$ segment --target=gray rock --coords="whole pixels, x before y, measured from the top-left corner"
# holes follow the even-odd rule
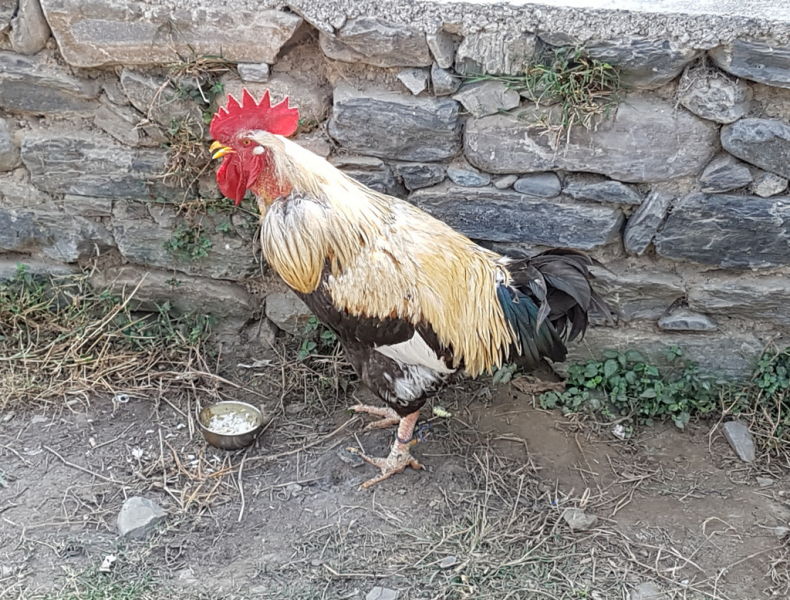
[[[464,134],[464,145],[467,158],[476,167],[492,173],[517,173],[562,170],[600,173],[617,180],[629,182],[653,182],[695,174],[707,163],[715,152],[718,132],[715,125],[684,111],[677,111],[672,103],[648,95],[633,95],[618,107],[615,119],[602,122],[594,132],[577,126],[571,131],[569,144],[562,140],[559,148],[552,147],[553,140],[538,123],[551,109],[530,107],[519,109],[520,118],[515,113],[495,115],[467,121]]]
[[[353,156],[339,156],[329,160],[332,164],[354,179],[373,189],[386,194],[394,195],[399,191],[397,182],[390,168],[379,159],[371,157]]]
[[[147,197],[148,190],[166,194],[168,190],[161,183],[161,175],[165,169],[166,155],[164,150],[156,149],[138,150],[123,146],[111,139],[82,131],[49,129],[34,132],[27,135],[22,143],[21,158],[30,173],[32,183],[41,190],[51,193],[111,197]]]
[[[173,122],[184,121],[196,124],[202,124],[202,111],[194,102],[180,95],[174,87],[163,77],[153,77],[124,67],[121,73],[120,82],[123,89],[129,100],[136,109],[166,129],[170,128]]]
[[[378,171],[362,171],[355,169],[343,169],[344,173],[364,185],[383,194],[388,194],[392,196],[398,195],[398,184],[389,167],[385,166]]]
[[[503,242],[524,242],[559,247],[583,249],[587,250],[617,241],[623,221],[623,215],[619,210],[599,205],[580,205],[564,202],[560,199],[552,200],[530,197],[511,191],[502,191],[491,188],[468,188],[443,185],[412,193],[408,200],[473,239]]]
[[[688,294],[689,307],[699,311],[729,317],[740,317],[747,320],[780,324],[785,326],[790,325],[790,287],[785,276],[751,277],[744,276],[736,277],[711,278],[707,282],[690,286]]]
[[[298,135],[293,141],[317,155],[325,158],[329,157],[333,149],[328,136],[322,129],[318,129],[312,132]]]
[[[687,332],[656,331],[653,322],[646,324],[635,324],[630,327],[590,327],[585,334],[584,343],[570,345],[566,362],[554,365],[555,371],[565,373],[568,365],[600,358],[605,350],[637,350],[652,364],[668,366],[665,353],[674,346],[682,347],[685,358],[698,363],[702,371],[725,379],[737,381],[752,375],[754,361],[762,352],[763,342],[752,333],[714,332],[701,332],[690,336]]]
[[[718,323],[706,315],[702,314],[684,308],[680,308],[672,311],[668,314],[662,316],[658,321],[658,327],[665,330],[676,331],[714,331],[718,329]]]
[[[399,593],[398,591],[387,588],[376,586],[369,591],[366,596],[365,600],[397,600],[399,597]]]
[[[742,461],[747,462],[754,462],[756,455],[754,442],[748,428],[743,424],[738,421],[729,421],[722,426],[723,433],[731,447]]]
[[[437,161],[453,157],[460,148],[460,136],[459,103],[448,99],[418,98],[412,96],[381,91],[361,92],[344,84],[335,89],[333,116],[329,123],[329,134],[347,149],[378,157],[410,161]]]
[[[496,80],[475,83],[463,86],[457,94],[453,95],[453,99],[459,101],[469,113],[478,118],[509,110],[519,106],[521,98],[518,92],[509,88],[503,81]]]
[[[144,146],[160,146],[167,141],[161,129],[150,123],[143,124],[145,120],[139,112],[129,106],[118,106],[107,101],[103,101],[101,106],[97,109],[94,118],[94,124],[120,142],[129,146],[137,147]]]
[[[108,217],[112,217],[113,213],[113,198],[108,198],[68,195],[64,195],[62,206],[59,206],[67,213],[71,215],[85,217],[93,219]]]
[[[328,58],[345,62],[360,62],[380,67],[415,66],[430,66],[432,62],[430,51],[424,33],[410,27],[393,23],[376,17],[360,17],[347,20],[334,36],[321,31],[319,41],[321,48]]]
[[[431,186],[440,183],[445,179],[446,173],[446,169],[444,165],[425,163],[397,163],[392,165],[395,172],[402,180],[406,188],[411,191]]]
[[[747,186],[753,181],[749,168],[743,163],[730,154],[726,153],[719,153],[704,169],[700,177],[701,191],[709,193],[721,193]]]
[[[273,73],[265,84],[246,83],[232,76],[223,77],[224,92],[217,100],[223,106],[227,101],[227,97],[230,93],[239,100],[242,96],[242,91],[245,87],[258,101],[263,95],[264,91],[269,91],[272,103],[279,102],[288,97],[290,106],[298,107],[301,122],[317,124],[323,121],[328,114],[331,106],[332,96],[332,89],[325,85],[319,85],[305,77],[300,77],[285,73]]]
[[[244,82],[253,83],[264,83],[269,80],[270,72],[270,65],[267,63],[239,63],[237,66],[238,73],[240,77]]]
[[[630,600],[668,600],[668,596],[664,594],[659,586],[652,582],[642,582],[635,587],[630,596]]]
[[[92,112],[97,106],[95,100],[100,92],[100,85],[95,81],[75,78],[47,64],[43,57],[29,57],[9,52],[0,51],[0,106],[12,110],[39,114],[62,113],[79,113]]]
[[[515,184],[518,179],[518,175],[505,175],[507,176],[500,177],[493,181],[493,184],[496,189],[503,190],[509,188]],[[523,193],[529,193],[522,190],[517,190]],[[535,195],[541,195],[539,194],[532,194]]]
[[[678,93],[680,103],[693,113],[703,118],[724,124],[732,123],[748,113],[753,95],[751,87],[741,79],[733,79],[717,71],[710,69],[693,69],[684,72],[680,82]]]
[[[437,96],[443,96],[450,95],[456,92],[461,83],[461,79],[448,70],[440,67],[435,63],[431,68],[431,76],[434,94]]]
[[[397,77],[412,94],[417,95],[428,89],[430,74],[429,70],[424,68],[408,68],[400,71]]]
[[[0,251],[27,253],[39,252],[48,258],[66,263],[72,263],[93,256],[97,251],[102,252],[116,246],[113,237],[103,225],[82,217],[66,215],[53,205],[43,205],[35,208],[21,209],[0,207]]]
[[[594,527],[597,523],[597,517],[594,515],[587,515],[584,510],[576,508],[569,508],[564,511],[563,518],[572,531],[585,531]]]
[[[540,173],[519,178],[514,184],[514,189],[519,192],[530,195],[549,198],[558,196],[562,189],[561,183],[558,176],[554,173]]]
[[[773,531],[776,538],[782,539],[786,537],[790,532],[790,528],[785,526],[776,526]]]
[[[166,518],[167,514],[158,504],[151,500],[135,496],[127,499],[122,506],[117,518],[118,531],[121,536],[128,539],[143,539],[153,532],[154,528]]]
[[[255,303],[249,294],[242,286],[233,283],[189,276],[166,271],[130,265],[93,270],[90,279],[92,286],[98,290],[107,290],[117,297],[136,289],[131,305],[132,310],[157,312],[158,308],[167,302],[179,314],[207,314],[225,318],[242,319],[246,321],[255,310]]]
[[[785,234],[790,226],[790,199],[782,197],[765,199],[753,196],[713,195],[694,193],[682,199],[669,216],[661,232],[657,235],[655,243],[659,255],[674,259],[683,259],[699,263],[739,269],[772,267],[790,264],[790,238]]]
[[[677,275],[657,271],[649,265],[631,268],[617,263],[609,263],[606,269],[594,269],[595,278],[594,287],[599,291],[622,320],[627,322],[638,319],[647,319],[654,321],[659,318],[679,299],[684,297],[686,290],[681,279]]]
[[[236,337],[237,342],[243,344],[258,345],[261,354],[265,357],[272,356],[272,352],[277,334],[279,330],[273,323],[265,318],[255,321],[249,321],[245,319],[246,323]],[[247,347],[253,354],[258,355],[255,347]],[[250,318],[248,313],[247,318]]]
[[[40,205],[51,203],[52,199],[50,195],[38,189],[30,182],[24,169],[19,169],[9,172],[0,172],[0,206],[11,208],[36,208]]]
[[[16,15],[11,22],[11,28],[9,39],[14,50],[22,54],[31,55],[36,53],[44,48],[51,32],[38,0],[19,0],[18,9]]]
[[[462,75],[487,73],[493,75],[518,75],[523,74],[534,56],[536,39],[533,34],[508,32],[482,32],[468,35],[464,38],[456,52],[455,70]]]
[[[777,120],[753,118],[747,118],[723,127],[721,133],[721,143],[725,150],[737,157],[751,164],[786,178],[790,178],[790,125]]]
[[[5,119],[0,118],[0,172],[5,171],[10,171],[18,167],[21,163],[19,150],[16,146],[7,125]]]
[[[291,290],[281,292],[272,292],[266,296],[265,307],[266,317],[282,330],[292,335],[299,337],[304,336],[306,326],[312,314],[304,303]]]
[[[183,57],[214,55],[221,53],[225,59],[236,62],[273,63],[282,47],[293,35],[303,21],[296,13],[277,10],[239,10],[227,11],[227,7],[208,3],[200,5],[199,11],[184,4],[175,9],[170,5],[160,3],[132,8],[126,0],[107,0],[97,4],[86,3],[81,0],[42,0],[42,6],[62,54],[68,63],[77,67],[96,67],[108,65],[143,65],[176,63],[183,61]]]
[[[194,224],[189,225],[180,219],[173,207],[156,207],[154,220],[144,204],[117,200],[113,208],[113,235],[122,256],[130,262],[140,265],[147,265],[180,271],[191,275],[219,279],[237,280],[259,271],[259,264],[250,249],[251,242],[234,235],[215,232],[215,224],[220,215],[199,218]],[[174,239],[179,228],[195,231],[199,228],[199,237],[208,239],[211,244],[205,257],[194,259],[187,256],[188,251],[174,252],[168,248]],[[247,234],[252,236],[254,229]]]
[[[636,191],[630,187],[617,181],[606,181],[597,183],[589,183],[571,182],[564,187],[563,192],[575,199],[580,200],[587,200],[607,203],[640,205],[644,198]]]
[[[678,46],[668,40],[658,40],[632,36],[587,42],[583,45],[589,56],[602,62],[620,67],[622,83],[629,88],[644,89],[655,89],[661,87],[681,74],[686,65],[697,58],[702,53],[694,48]]]
[[[453,66],[455,55],[455,50],[458,44],[454,36],[444,31],[440,31],[435,33],[430,33],[426,35],[426,41],[437,65],[442,69],[447,69]]]
[[[709,55],[718,67],[734,75],[772,86],[790,88],[790,47],[771,45],[761,42],[752,42],[741,40],[736,40],[731,43],[722,45],[709,51]]]
[[[773,485],[775,481],[772,478],[768,477],[756,477],[756,480],[759,486],[763,488],[765,487],[769,487]]]
[[[788,179],[772,173],[756,169],[753,169],[752,174],[754,180],[749,189],[753,193],[764,198],[777,195],[785,191],[788,186]]]
[[[644,253],[653,240],[656,233],[666,217],[668,209],[674,199],[673,195],[659,191],[651,191],[633,215],[629,218],[624,231],[624,245],[627,252],[638,256]]]
[[[10,24],[18,5],[17,0],[7,0],[0,3],[0,34],[5,33],[10,29]]]
[[[23,260],[18,257],[8,258],[0,258],[0,281],[7,281],[15,279],[19,272],[21,264],[24,268],[25,272],[31,275],[35,278],[62,277],[66,277],[80,272],[79,267],[67,265],[60,263],[50,263],[39,260],[26,257]]]
[[[456,161],[447,167],[447,177],[454,183],[466,187],[481,187],[489,185],[491,179],[490,175],[486,173],[482,173],[470,165],[465,161]]]

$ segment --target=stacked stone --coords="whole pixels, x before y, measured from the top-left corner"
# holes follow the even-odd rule
[[[506,7],[508,20],[484,26],[442,4],[423,3],[419,18],[403,7],[400,16],[359,0],[360,10],[323,2],[292,2],[296,11],[240,6],[234,11],[205,0],[193,0],[183,8],[105,0],[86,8],[77,0],[22,0],[0,16],[0,266],[28,260],[45,270],[80,263],[99,253],[121,257],[95,276],[97,286],[130,284],[150,272],[138,294],[144,306],[169,299],[178,310],[212,310],[231,338],[248,325],[256,303],[247,291],[259,268],[253,251],[255,222],[235,214],[231,232],[206,229],[213,245],[206,258],[180,261],[164,247],[184,220],[173,207],[182,192],[161,180],[167,164],[166,130],[174,120],[203,121],[200,107],[168,84],[165,68],[186,58],[221,54],[239,68],[222,79],[226,93],[271,91],[276,100],[287,94],[310,126],[296,139],[366,185],[405,198],[478,241],[499,250],[529,254],[556,246],[589,251],[609,267],[596,270],[599,288],[621,313],[618,327],[594,326],[575,359],[612,347],[640,349],[655,357],[663,347],[678,345],[706,367],[730,376],[743,375],[768,338],[790,332],[790,198],[785,196],[790,170],[790,47],[777,44],[775,30],[745,41],[721,24],[721,38],[667,39],[636,34],[647,27],[620,23],[617,36],[585,31],[560,14],[548,28],[532,7]],[[538,46],[583,46],[591,57],[618,66],[629,91],[612,117],[591,130],[577,127],[558,140],[538,125],[551,111],[491,76],[522,76]],[[303,309],[267,281],[273,309],[264,311],[284,329],[297,332]],[[199,188],[205,198],[219,197],[209,173]],[[469,8],[482,16],[487,8],[476,3]]]

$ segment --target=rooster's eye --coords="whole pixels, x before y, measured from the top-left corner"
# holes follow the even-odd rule
[[[248,146],[251,144],[251,140],[249,139],[244,139],[242,142],[243,145]]]

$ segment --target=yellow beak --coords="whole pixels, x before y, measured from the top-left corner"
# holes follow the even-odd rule
[[[236,152],[231,148],[227,146],[222,145],[219,141],[214,141],[211,145],[209,149],[212,154],[212,159],[217,159],[227,154]]]

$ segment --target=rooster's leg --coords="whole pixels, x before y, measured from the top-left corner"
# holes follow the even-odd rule
[[[350,410],[360,413],[365,413],[380,417],[380,420],[369,423],[366,427],[367,430],[386,428],[400,423],[401,419],[393,409],[388,407],[376,407],[363,404],[358,404],[350,407]]]
[[[411,456],[410,449],[412,436],[419,414],[419,410],[401,419],[396,438],[388,458],[371,458],[357,451],[361,458],[380,469],[382,474],[362,484],[361,488],[367,488],[388,478],[394,474],[403,472],[409,466],[416,470],[423,468],[418,461]],[[409,440],[404,443],[400,440]]]

